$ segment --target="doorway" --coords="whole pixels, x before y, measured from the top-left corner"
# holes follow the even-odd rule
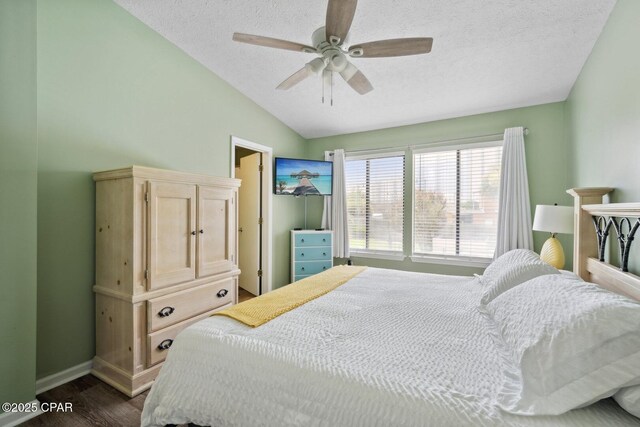
[[[232,137],[231,146],[231,176],[242,180],[238,195],[238,226],[237,230],[238,254],[238,266],[241,271],[239,278],[239,302],[255,297],[270,291],[272,286],[271,279],[271,238],[272,234],[271,213],[272,152],[270,147],[263,146],[237,137]]]

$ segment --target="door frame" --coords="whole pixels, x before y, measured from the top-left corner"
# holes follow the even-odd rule
[[[273,176],[273,148],[231,135],[230,177],[235,178],[235,155],[236,147],[243,147],[257,152],[262,153],[263,172],[262,187],[263,223],[262,256],[263,278],[262,294],[272,291],[273,281],[273,225],[272,220],[273,196],[272,192]],[[236,223],[236,237],[238,226]]]

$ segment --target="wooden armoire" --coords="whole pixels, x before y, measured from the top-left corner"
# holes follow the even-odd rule
[[[221,309],[236,303],[239,271],[237,265],[237,197],[240,180],[134,166],[127,168],[95,173],[96,189],[96,280],[94,288],[96,296],[96,354],[91,373],[129,396],[134,396],[150,387],[158,373],[175,337],[181,330]]]

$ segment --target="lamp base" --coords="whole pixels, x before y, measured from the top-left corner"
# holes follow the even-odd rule
[[[562,246],[560,242],[555,236],[551,236],[544,244],[541,251],[540,256],[541,259],[554,267],[558,269],[563,269],[565,265],[565,257],[564,252]]]

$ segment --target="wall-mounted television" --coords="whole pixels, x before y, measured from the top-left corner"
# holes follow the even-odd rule
[[[326,196],[332,194],[332,186],[333,162],[301,159],[279,158],[275,158],[274,177],[274,194],[279,195],[290,195],[297,196],[320,195]]]

